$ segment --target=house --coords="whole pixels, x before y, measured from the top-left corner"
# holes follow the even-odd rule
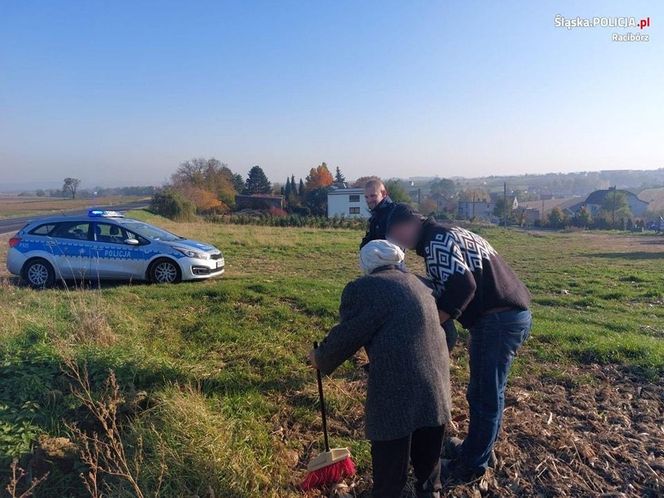
[[[336,217],[355,218],[369,218],[371,214],[366,204],[364,197],[364,188],[338,188],[328,190],[327,203],[327,212],[328,218]]]
[[[519,203],[519,207],[524,209],[530,211],[527,215],[528,220],[532,219],[533,224],[536,219],[542,221],[546,220],[553,209],[557,208],[569,216],[573,216],[580,208],[583,202],[583,197],[569,197],[565,198],[543,198],[533,201],[526,201]]]
[[[483,219],[490,220],[495,217],[494,215],[494,211],[496,204],[493,200],[485,200],[474,201],[470,200],[460,200],[458,203],[458,219]]]
[[[529,208],[521,206],[514,210],[517,219],[520,224],[524,226],[532,226],[541,220],[541,213],[540,209],[533,208]]]
[[[604,205],[608,196],[611,192],[615,192],[623,194],[627,201],[630,210],[633,216],[640,218],[644,216],[650,203],[640,199],[632,192],[625,190],[617,189],[614,187],[604,190],[598,190],[591,193],[582,204],[591,214],[593,216],[597,215]]]
[[[247,209],[254,210],[264,210],[266,211],[274,208],[283,209],[284,205],[284,197],[280,195],[258,194],[247,195],[243,194],[237,194],[235,200],[237,210],[243,210]]]
[[[430,197],[436,204],[436,212],[439,213],[447,212],[448,213],[453,213],[457,212],[457,201],[439,193],[433,193]]]

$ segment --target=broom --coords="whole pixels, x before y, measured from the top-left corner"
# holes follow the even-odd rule
[[[330,449],[327,426],[326,413],[321,372],[316,369],[324,439],[325,451],[312,460],[307,467],[308,474],[301,485],[301,490],[306,491],[326,485],[338,483],[346,477],[354,475],[356,470],[350,452],[347,448],[336,448]],[[314,349],[318,348],[318,343],[314,342]]]

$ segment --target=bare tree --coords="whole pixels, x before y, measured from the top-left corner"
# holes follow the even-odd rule
[[[81,181],[81,179],[68,177],[64,179],[63,189],[62,187],[63,193],[69,192],[72,196],[72,200],[76,198],[76,194]]]

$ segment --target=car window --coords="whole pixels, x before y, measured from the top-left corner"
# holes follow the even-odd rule
[[[140,245],[142,245],[149,244],[149,240],[139,235],[128,230],[125,230],[127,240],[128,239],[133,239],[138,240]]]
[[[123,225],[139,235],[149,240],[164,241],[174,241],[181,240],[184,238],[146,223],[135,221],[124,221]]]
[[[43,224],[38,226],[29,232],[30,234],[37,235],[48,235],[52,232],[56,225],[55,223],[51,223],[47,224]]]
[[[95,223],[94,235],[94,239],[98,242],[121,244],[123,243],[127,237],[124,229],[117,225],[106,223]]]
[[[62,223],[58,223],[51,233],[51,236],[60,238],[82,240],[88,240],[88,235],[90,226],[90,222],[64,222]]]
[[[98,242],[121,244],[125,244],[126,239],[135,239],[139,241],[139,244],[144,245],[149,243],[149,241],[139,235],[127,230],[120,226],[108,223],[95,223],[94,234],[94,240]]]

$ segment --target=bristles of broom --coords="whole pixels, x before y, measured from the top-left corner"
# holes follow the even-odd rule
[[[316,457],[308,466],[309,472],[305,479],[301,485],[301,489],[305,491],[323,486],[340,482],[345,478],[354,475],[356,471],[355,465],[350,456],[349,450],[345,448],[336,448],[331,450],[329,446],[329,440],[327,427],[326,412],[323,390],[321,371],[316,369],[317,374],[318,390],[321,409],[321,414],[325,448],[325,452]],[[314,343],[314,348],[318,347],[318,343]]]
[[[340,461],[313,471],[309,472],[301,485],[301,489],[305,491],[331,484],[337,483],[348,477],[354,475],[356,471],[355,465],[353,461],[350,457],[345,457]]]

